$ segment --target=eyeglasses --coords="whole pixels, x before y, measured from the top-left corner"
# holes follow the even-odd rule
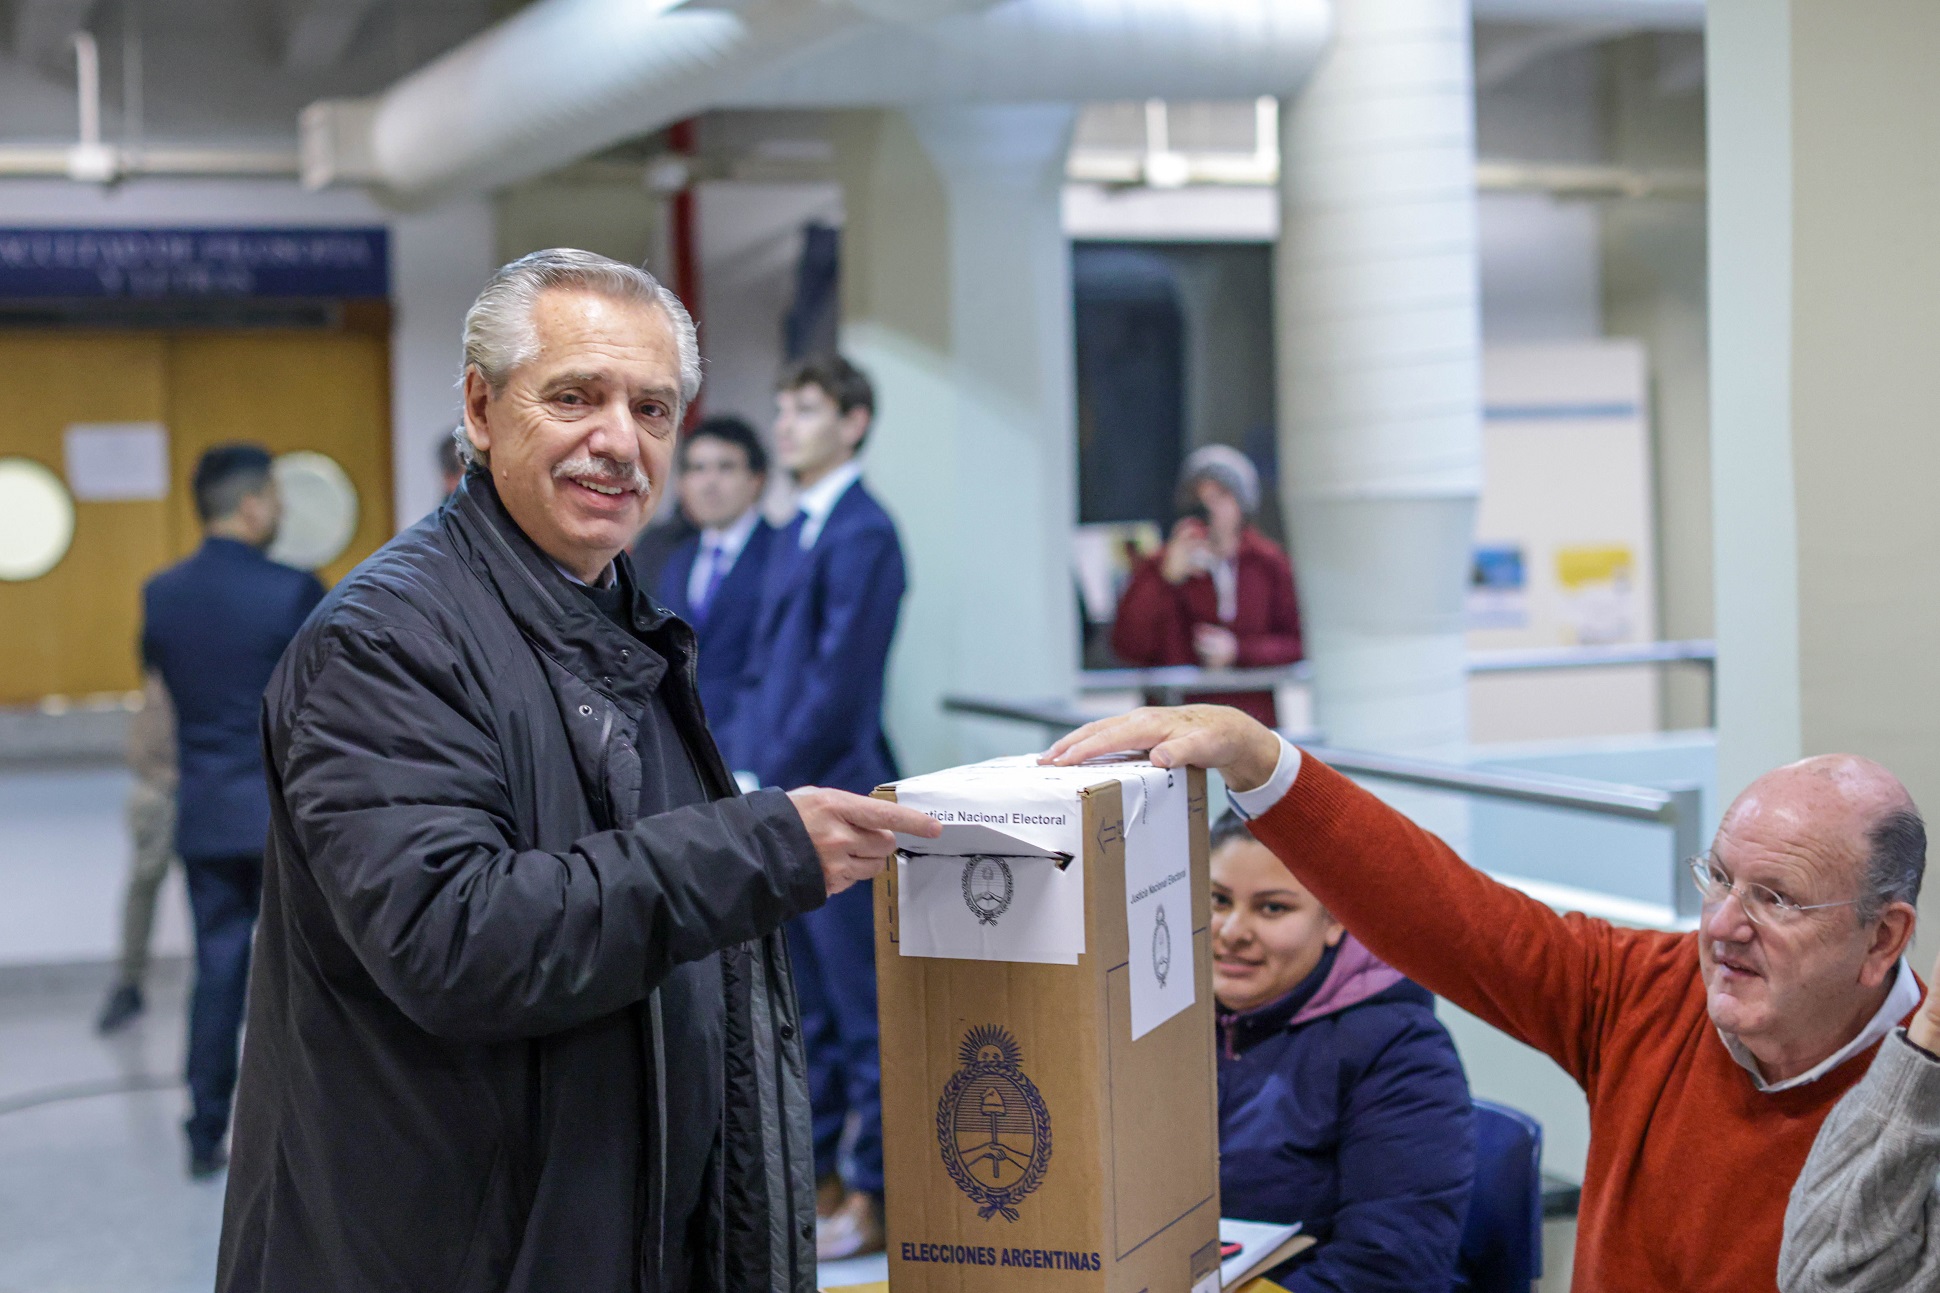
[[[1795,921],[1805,912],[1854,905],[1860,900],[1804,905],[1795,903],[1762,884],[1733,880],[1706,854],[1691,858],[1687,863],[1706,908],[1715,907],[1735,892],[1746,915],[1753,923],[1766,926],[1779,926]]]

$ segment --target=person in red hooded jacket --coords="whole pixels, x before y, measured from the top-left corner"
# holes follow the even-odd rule
[[[1227,445],[1203,445],[1186,459],[1179,487],[1181,514],[1164,549],[1139,563],[1121,597],[1111,640],[1115,653],[1133,667],[1200,665],[1211,669],[1289,665],[1303,656],[1299,613],[1288,554],[1249,523],[1261,497],[1257,471],[1247,456]],[[1194,695],[1187,700],[1229,704],[1273,727],[1278,723],[1272,691]]]

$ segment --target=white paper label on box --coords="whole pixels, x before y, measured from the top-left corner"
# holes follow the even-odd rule
[[[1187,786],[1184,772],[1138,765],[1122,769],[1121,784],[1125,810],[1125,889],[1129,955],[1131,1034],[1134,1041],[1194,1003],[1196,995]]]
[[[167,432],[162,423],[132,422],[128,423],[78,423],[69,425],[64,432],[64,454],[67,483],[76,500],[85,502],[159,500],[168,496],[169,470]]]
[[[900,954],[914,956],[1075,965],[1084,944],[1083,876],[1078,862],[1063,872],[1050,857],[917,855],[898,858]]]
[[[940,839],[898,838],[904,854],[898,861],[898,936],[901,955],[1074,965],[1086,947],[1081,812],[1076,790],[1102,780],[1093,774],[1074,785],[1056,770],[1037,770],[1031,760],[1005,759],[897,783],[898,802],[929,814],[944,826]]]

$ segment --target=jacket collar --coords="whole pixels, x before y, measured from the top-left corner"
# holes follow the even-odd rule
[[[1218,1011],[1224,1049],[1230,1058],[1271,1035],[1344,1010],[1376,997],[1405,980],[1401,974],[1376,957],[1349,933],[1333,948],[1327,949],[1317,966],[1284,997],[1248,1012]]]
[[[237,539],[221,535],[205,535],[199,549],[202,554],[227,559],[240,558],[257,562],[269,560],[263,550]]]
[[[685,677],[693,657],[692,631],[643,590],[624,551],[614,559],[624,566],[617,572],[633,592],[629,617],[635,633],[624,633],[579,592],[521,529],[506,510],[488,473],[471,471],[444,509],[439,522],[452,534],[466,563],[494,590],[524,635],[563,667],[629,710],[644,705],[671,667]],[[644,648],[642,639],[651,640],[657,650]]]
[[[1288,1028],[1293,1017],[1324,985],[1335,965],[1340,949],[1336,947],[1324,949],[1319,961],[1311,971],[1285,995],[1267,1004],[1248,1011],[1228,1011],[1222,1007],[1217,1009],[1223,1048],[1229,1057],[1235,1056],[1265,1038]]]

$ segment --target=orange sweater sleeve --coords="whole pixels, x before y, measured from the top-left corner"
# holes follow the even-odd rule
[[[1631,932],[1576,914],[1566,916],[1467,865],[1448,845],[1317,759],[1306,756],[1289,793],[1252,823],[1253,832],[1349,930],[1377,956],[1432,991],[1552,1057],[1583,1086],[1589,1087],[1624,985],[1623,963],[1634,953],[1648,953]]]

